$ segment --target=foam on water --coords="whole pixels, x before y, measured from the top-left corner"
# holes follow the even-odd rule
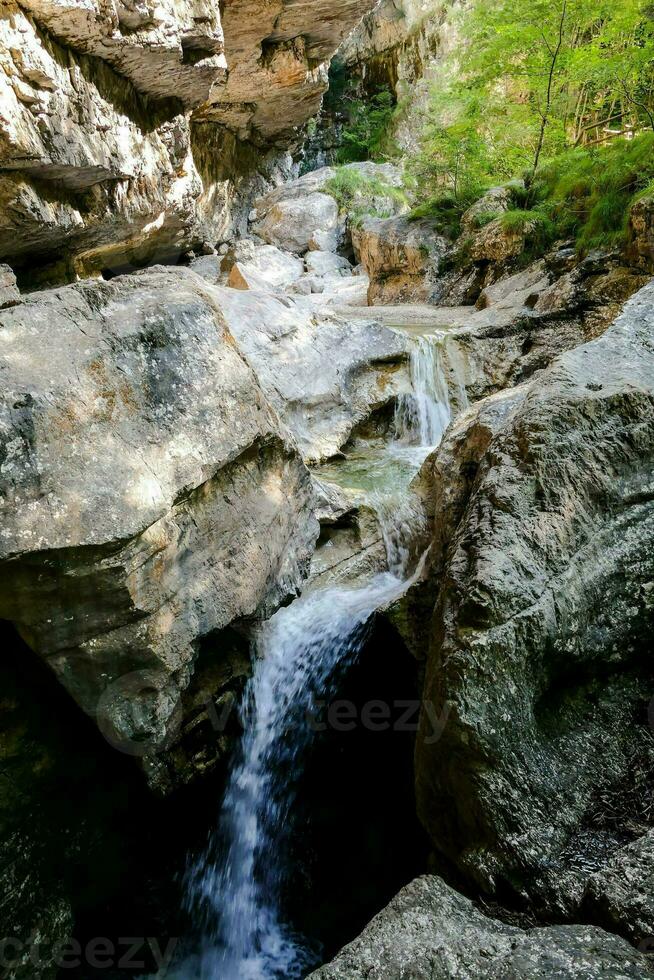
[[[442,360],[442,342],[444,334],[435,334],[414,337],[410,356],[411,392],[400,397],[396,408],[395,421],[397,440],[401,445],[430,449],[438,445],[451,419],[450,398]]]

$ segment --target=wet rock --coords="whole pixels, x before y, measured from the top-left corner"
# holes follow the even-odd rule
[[[351,980],[356,977],[365,977],[369,980],[449,980],[452,976],[466,980],[516,978],[535,980],[546,977],[593,979],[599,976],[642,979],[653,975],[648,958],[635,950],[624,940],[593,926],[572,925],[522,929],[483,915],[470,900],[460,895],[435,876],[425,876],[412,881],[373,919],[360,936],[342,950],[333,961],[310,975],[310,980]]]
[[[352,229],[352,239],[357,260],[364,268],[370,279],[368,299],[370,305],[383,305],[413,302],[427,302],[439,295],[438,277],[441,261],[448,247],[446,240],[435,232],[431,223],[427,220],[413,221],[400,217],[385,219],[366,218]]]
[[[650,488],[654,457],[654,345],[654,288],[650,285],[631,299],[614,325],[601,338],[562,355],[530,384],[508,394],[492,427],[484,421],[494,400],[480,403],[452,429],[432,463],[435,501],[433,572],[423,593],[424,602],[435,601],[424,695],[440,711],[447,707],[448,720],[440,740],[431,746],[419,735],[416,748],[418,809],[435,847],[466,876],[488,892],[507,885],[524,896],[586,822],[598,795],[618,788],[627,777],[634,746],[642,736],[652,681],[646,659],[654,609],[652,602],[654,519]],[[577,897],[556,894],[557,881],[549,881],[547,902],[559,912]]]
[[[173,739],[179,722],[180,696],[192,677],[196,641],[242,617],[265,616],[296,591],[306,571],[317,531],[309,475],[224,323],[218,292],[187,269],[157,268],[137,275],[84,283],[29,295],[23,303],[2,313],[2,459],[1,616],[11,621],[82,706],[124,750],[143,756]]]

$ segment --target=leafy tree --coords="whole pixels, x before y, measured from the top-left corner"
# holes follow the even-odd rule
[[[569,147],[601,144],[621,135],[633,136],[647,128],[654,128],[654,20],[650,0],[516,0],[473,0],[461,13],[458,26],[461,42],[445,67],[429,106],[417,172],[425,183],[465,197],[467,185],[488,185],[522,173],[529,187],[544,161],[558,156]]]

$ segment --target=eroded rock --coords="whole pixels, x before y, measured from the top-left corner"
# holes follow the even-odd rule
[[[219,294],[189,270],[160,268],[109,282],[91,281],[29,296],[23,303],[2,313],[2,493],[3,513],[0,616],[15,623],[22,636],[47,662],[82,707],[137,755],[174,737],[180,695],[189,683],[198,639],[244,617],[267,616],[298,587],[307,569],[318,527],[313,515],[310,477],[238,349],[222,315]]]
[[[407,389],[409,382],[407,369],[408,345],[405,338],[375,323],[352,321],[328,310],[316,311],[286,297],[276,297],[262,293],[223,289],[219,293],[221,306],[231,331],[257,374],[263,391],[293,434],[306,461],[317,462],[337,453],[350,436],[354,427],[376,410],[393,404],[399,393]]]
[[[619,850],[613,855],[605,868],[590,877],[584,898],[583,909],[584,914],[601,923],[611,930],[619,933],[651,952],[654,941],[654,829],[640,838]]]
[[[601,338],[562,355],[531,384],[506,395],[503,410],[490,427],[484,420],[494,401],[482,402],[453,428],[433,461],[435,506],[434,572],[422,598],[436,597],[424,697],[449,716],[440,741],[429,746],[419,735],[417,745],[418,810],[436,849],[479,886],[490,891],[507,884],[524,895],[538,873],[545,879],[557,856],[589,817],[594,797],[626,780],[635,743],[640,740],[650,692],[645,655],[652,623],[654,509],[650,498],[654,453],[654,344],[654,287],[650,285],[632,298],[615,324]],[[579,888],[562,896],[556,874],[543,887],[549,904],[566,909],[580,900]]]
[[[435,232],[431,223],[427,220],[413,221],[400,217],[385,219],[366,218],[352,229],[352,238],[356,257],[370,278],[368,300],[370,305],[382,305],[415,302],[427,302],[439,296],[438,276],[441,261],[448,247],[446,240]]]

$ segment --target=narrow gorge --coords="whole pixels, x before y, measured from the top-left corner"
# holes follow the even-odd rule
[[[0,975],[11,980],[399,980],[654,977],[654,332],[654,16],[645,0],[616,5],[575,1],[336,0],[329,9],[311,0],[0,0],[0,628],[4,641],[0,727]]]

